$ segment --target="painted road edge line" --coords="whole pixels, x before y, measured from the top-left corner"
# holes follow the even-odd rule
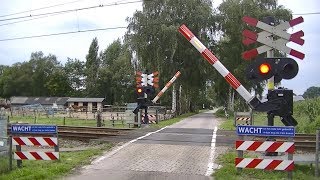
[[[207,170],[205,175],[208,176],[210,176],[213,172],[214,166],[213,159],[214,161],[215,148],[216,144],[217,128],[218,130],[217,126],[215,126],[213,131],[211,143],[210,154],[208,163]]]
[[[136,142],[136,141],[151,135],[152,134],[156,133],[168,127],[166,126],[162,128],[153,132],[150,132],[142,136],[132,140],[111,151],[106,153],[106,154],[95,160],[90,164],[94,164],[98,163],[103,160],[112,156],[118,152],[122,149],[135,142]]]

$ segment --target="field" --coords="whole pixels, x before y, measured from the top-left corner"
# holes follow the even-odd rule
[[[308,99],[304,101],[302,101],[294,102],[293,111],[293,117],[297,120],[298,124],[296,127],[296,132],[301,133],[315,133],[318,127],[319,129],[320,127],[320,98],[315,98],[313,99]],[[267,115],[268,114],[264,113],[255,112],[253,116],[254,118],[254,125],[267,125]],[[230,116],[220,127],[220,129],[233,130],[235,130],[234,123],[234,117],[232,112],[229,112]],[[275,126],[283,126],[282,122],[281,122],[279,117],[275,117],[275,118],[274,122]],[[223,110],[220,110],[215,114],[220,117],[225,117],[224,112]]]

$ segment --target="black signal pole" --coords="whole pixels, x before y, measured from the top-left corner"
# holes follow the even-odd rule
[[[273,75],[270,79],[268,79],[267,83],[268,95],[274,88],[274,82],[275,78]],[[270,112],[267,112],[268,126],[274,126],[274,115],[272,111],[268,111]],[[275,20],[274,17],[270,16],[263,18],[263,22],[272,26],[276,25],[275,24]],[[271,50],[267,51],[267,57],[269,58],[273,58],[274,56],[274,52],[272,48]],[[265,156],[276,156],[279,154],[276,152],[266,152]],[[274,141],[274,138],[272,137],[267,137],[266,141]],[[272,36],[268,38],[272,38],[270,39],[273,40],[273,37]]]

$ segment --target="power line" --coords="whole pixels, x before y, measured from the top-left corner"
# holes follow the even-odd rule
[[[27,10],[14,13],[4,15],[0,15],[0,17],[6,17],[15,15],[19,14],[23,14],[23,13],[36,11],[50,8],[55,7],[61,6],[74,3],[79,2],[84,0],[78,0],[76,1],[75,1],[63,3],[53,5],[39,8],[35,9]]]
[[[86,10],[98,8],[112,6],[128,4],[139,3],[137,2],[142,2],[142,0],[135,0],[137,1],[122,2],[118,2],[107,4],[102,4],[94,6],[87,7],[74,9],[59,11],[51,12],[47,13],[43,13],[32,15],[31,14],[27,16],[13,17],[15,18],[0,19],[1,22],[6,21],[19,19],[23,19],[33,17],[48,15],[59,14],[70,12]]]
[[[301,13],[291,14],[294,15],[319,15],[320,13],[320,12],[311,12],[309,13]]]
[[[110,30],[121,29],[128,28],[125,26],[120,26],[116,27],[102,28],[91,29],[85,30],[72,31],[66,32],[55,33],[49,34],[36,35],[32,36],[27,36],[11,38],[4,39],[0,39],[0,42],[5,41],[19,40],[24,39],[28,39],[44,37],[54,36],[63,35],[79,33],[88,32],[92,32],[99,31]]]
[[[43,16],[29,19],[17,21],[13,22],[0,24],[0,27],[3,26],[14,24],[25,22],[35,20],[49,17],[64,14],[62,13],[60,14],[56,14]],[[71,12],[66,12],[69,13]]]

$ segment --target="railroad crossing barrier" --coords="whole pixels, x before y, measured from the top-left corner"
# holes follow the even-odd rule
[[[56,125],[51,125],[19,124],[11,124],[11,134],[9,138],[9,142],[10,146],[9,150],[10,158],[10,170],[12,170],[12,153],[14,159],[17,160],[17,165],[20,169],[22,166],[22,160],[58,160],[59,158],[58,134],[58,129]],[[54,147],[54,151],[35,151],[37,150],[31,151],[22,151],[22,146],[27,146],[50,147]],[[31,134],[35,137],[28,137],[24,134]],[[13,151],[13,146],[16,146],[14,153]],[[50,135],[54,137],[48,137],[47,135]],[[45,133],[45,137],[41,137],[44,135]]]
[[[320,147],[320,129],[317,129],[316,134],[316,146],[315,161],[315,176],[318,177],[319,177],[319,163]]]
[[[250,168],[268,170],[275,170],[288,171],[288,179],[292,179],[292,172],[294,168],[293,154],[295,150],[293,139],[295,135],[295,131],[294,127],[286,127],[264,126],[237,126],[238,140],[234,143],[237,151],[237,156],[235,159],[235,166],[238,171],[243,168]],[[249,151],[262,152],[269,153],[267,152],[280,153],[288,153],[288,160],[267,159],[251,158],[243,158],[243,151]],[[267,136],[279,136],[288,138],[288,142],[266,141],[245,141],[243,136],[254,136],[252,135]]]
[[[234,126],[241,125],[253,125],[253,115],[252,111],[248,112],[235,112],[234,115]]]

